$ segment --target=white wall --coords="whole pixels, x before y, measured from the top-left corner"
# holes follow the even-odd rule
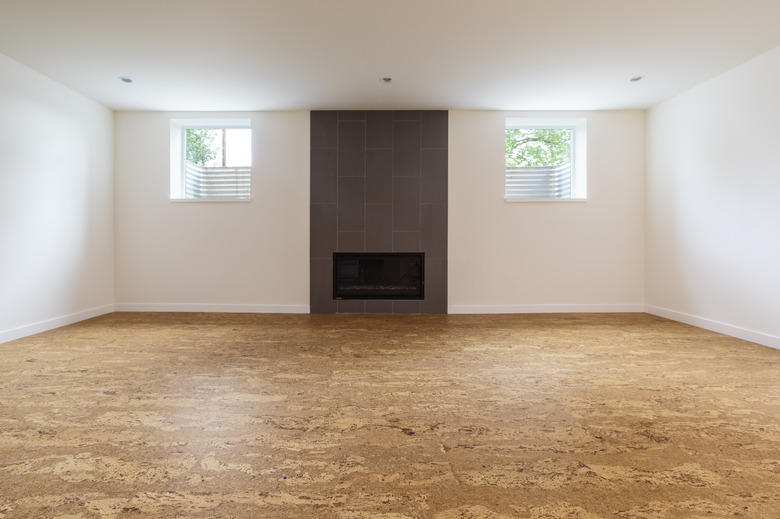
[[[780,348],[780,162],[777,157],[780,146],[780,47],[771,51],[658,106],[649,111],[648,126],[646,301],[651,312]]]
[[[450,111],[449,123],[449,312],[620,311],[642,311],[644,255],[644,142],[645,113],[640,111],[622,112],[533,113],[507,112]],[[504,138],[506,117],[536,117],[541,115],[556,117],[587,117],[588,145],[588,199],[584,202],[504,202]]]
[[[115,115],[116,149],[116,301],[118,310],[177,310],[283,312],[307,312],[309,308],[309,112],[215,113],[120,112]],[[253,137],[252,201],[248,202],[176,202],[169,200],[170,156],[170,119],[175,118],[201,118],[205,116],[251,118]]]
[[[451,111],[449,121],[449,304],[451,312],[592,311],[647,311],[780,348],[780,169],[776,151],[780,138],[780,47],[645,112],[548,113],[553,117],[588,117],[588,202],[550,203],[504,203],[503,198],[503,119],[541,115],[516,112]],[[309,112],[211,114],[252,118],[254,134],[253,201],[246,203],[190,203],[169,201],[169,120],[205,114],[113,112],[0,54],[0,298],[0,343],[115,309],[154,310],[307,311],[309,302]]]
[[[110,110],[0,54],[0,203],[0,343],[110,311],[113,303],[113,118]]]

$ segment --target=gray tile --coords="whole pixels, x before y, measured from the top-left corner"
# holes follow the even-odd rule
[[[447,314],[447,259],[429,259],[426,253],[425,268],[425,299],[422,301],[421,308],[422,313]]]
[[[393,231],[420,231],[421,224],[420,220],[421,216],[421,209],[419,204],[413,204],[393,203]]]
[[[392,200],[394,204],[412,204],[419,205],[421,198],[421,181],[420,177],[393,177],[393,196]]]
[[[418,177],[394,177],[393,200],[393,231],[420,231],[420,182]]]
[[[343,177],[362,177],[365,173],[365,122],[345,121],[338,123],[338,176]]]
[[[312,259],[310,271],[310,309],[311,313],[337,313],[337,305],[332,296],[332,291],[333,263],[331,259]]]
[[[426,257],[435,258],[446,258],[447,254],[448,218],[447,205],[441,204],[423,204],[421,207],[421,250],[426,253]]]
[[[365,313],[365,304],[364,300],[337,300],[338,308],[338,313],[348,313],[361,314]]]
[[[446,149],[423,149],[421,152],[421,186],[420,190],[422,203],[446,203],[448,199],[448,157]]]
[[[420,232],[393,232],[393,252],[421,252],[420,243]]]
[[[392,157],[392,150],[388,149],[368,149],[366,152],[366,203],[391,203],[393,194]]]
[[[407,111],[393,111],[393,119],[397,121],[420,121],[421,117],[421,111],[405,110]]]
[[[365,231],[365,200],[364,193],[365,179],[360,177],[340,177],[338,180],[338,231]]]
[[[338,252],[365,252],[366,232],[361,232],[350,231],[346,232],[338,232]]]
[[[337,145],[337,112],[333,111],[312,111],[310,115],[310,145],[312,149],[317,148],[335,148]]]
[[[421,148],[447,148],[448,144],[448,111],[423,111],[421,115]]]
[[[390,111],[370,111],[366,113],[366,148],[371,149],[381,148],[390,149],[393,147],[393,113]]]
[[[393,302],[393,313],[398,314],[417,314],[421,313],[421,300],[397,300]]]
[[[396,176],[420,176],[420,121],[395,121],[393,127],[393,174]]]
[[[389,300],[365,300],[365,312],[375,314],[389,314],[393,313],[393,301]]]
[[[311,203],[337,203],[337,149],[312,149],[310,153],[310,174],[311,178],[310,191],[310,197]]]
[[[330,258],[332,254],[336,249],[337,243],[337,208],[336,204],[312,204],[310,207],[310,258]]]
[[[366,211],[366,252],[393,252],[392,208],[392,205],[388,204],[377,205],[373,204],[367,204],[365,209]]]
[[[338,111],[338,121],[366,121],[366,111],[349,110],[347,111]]]

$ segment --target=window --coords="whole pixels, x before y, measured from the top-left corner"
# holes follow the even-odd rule
[[[170,198],[177,200],[249,200],[251,193],[251,128],[249,119],[179,119],[171,121],[171,165]]]
[[[587,195],[586,170],[586,122],[584,118],[561,119],[555,118],[528,119],[523,118],[506,118],[505,201],[540,200],[562,200],[585,199]]]

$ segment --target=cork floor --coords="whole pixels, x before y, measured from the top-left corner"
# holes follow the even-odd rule
[[[0,346],[0,518],[300,518],[633,518],[780,518],[780,351],[644,314],[367,316],[354,315],[143,314],[115,313]]]

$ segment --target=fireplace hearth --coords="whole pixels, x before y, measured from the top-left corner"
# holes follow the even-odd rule
[[[392,300],[405,299],[409,300],[424,299],[424,253],[333,253],[333,299],[387,299]]]

